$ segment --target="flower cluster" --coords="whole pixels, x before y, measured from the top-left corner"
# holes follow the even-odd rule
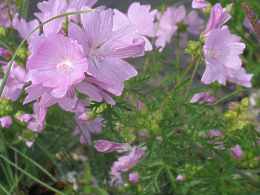
[[[184,5],[168,7],[163,13],[152,9],[150,5],[143,5],[137,2],[131,4],[126,14],[117,9],[111,9],[103,7],[92,8],[98,0],[71,0],[67,1],[49,0],[38,3],[38,12],[34,13],[35,19],[27,21],[15,13],[15,8],[5,2],[0,4],[1,11],[9,14],[1,14],[0,25],[16,28],[22,39],[27,39],[29,56],[24,67],[15,63],[12,68],[3,92],[3,97],[16,101],[24,88],[27,95],[23,104],[33,103],[33,114],[28,114],[29,120],[25,119],[29,129],[40,133],[44,128],[48,108],[54,105],[59,105],[63,110],[75,113],[76,126],[74,131],[74,135],[79,135],[81,144],[91,144],[91,134],[97,134],[101,132],[103,125],[103,118],[98,116],[95,118],[91,117],[89,106],[91,102],[104,102],[111,105],[115,104],[114,96],[121,96],[124,89],[124,82],[137,75],[137,70],[126,60],[143,56],[147,52],[157,49],[161,52],[175,35],[180,38],[184,48],[188,38],[188,34],[200,36],[204,44],[203,49],[203,56],[205,60],[206,68],[201,79],[203,83],[207,85],[216,81],[224,85],[229,81],[250,88],[252,75],[247,73],[242,65],[240,57],[246,47],[239,37],[231,33],[226,23],[230,20],[231,16],[219,3],[212,6],[209,20],[205,29],[203,20],[197,11],[192,11],[188,14]],[[212,105],[217,99],[206,92],[194,95],[191,102],[207,103]],[[8,72],[8,62],[12,53],[1,47],[0,52],[4,72]],[[202,0],[193,0],[192,8],[203,9],[210,6],[209,2]]]

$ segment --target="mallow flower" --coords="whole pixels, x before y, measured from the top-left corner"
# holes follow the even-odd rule
[[[37,6],[38,10],[40,11],[34,14],[40,21],[41,22],[45,22],[50,19],[54,17],[62,14],[65,13],[68,7],[68,5],[66,1],[56,0],[50,0],[46,1],[43,1],[37,4]],[[52,21],[48,23],[43,26],[43,31],[45,35],[47,35],[60,32],[62,28],[63,23],[65,20],[64,16],[63,18],[59,18]]]
[[[0,5],[0,25],[6,27],[10,27],[12,23],[12,17],[15,15],[16,11],[15,5],[10,3],[11,2],[4,1],[6,0],[1,0]]]
[[[208,84],[212,83],[216,81],[223,85],[228,81],[247,87],[251,87],[251,80],[252,76],[251,74],[247,74],[245,70],[242,66],[242,62],[240,56],[243,52],[245,48],[245,44],[241,42],[240,37],[235,35],[231,34],[227,26],[212,30],[208,34],[205,38],[205,44],[203,48],[206,65],[206,68],[201,80],[204,84]]]
[[[199,104],[204,103],[211,104],[215,102],[216,100],[217,99],[213,96],[209,94],[211,93],[205,92],[200,92],[202,93],[198,93],[194,94],[190,102],[191,103],[201,103]]]
[[[142,148],[134,147],[131,152],[125,155],[120,157],[117,161],[113,163],[111,170],[111,173],[110,173],[112,177],[111,184],[114,185],[118,185],[122,184],[123,181],[122,177],[122,173],[124,173],[130,171],[141,159],[144,155],[145,154],[145,150]]]
[[[206,35],[211,31],[215,29],[219,29],[220,28],[226,23],[230,20],[231,16],[225,9],[226,8],[222,8],[221,4],[219,2],[212,7],[210,16],[209,20],[207,24],[206,30],[204,32],[205,36]]]
[[[173,36],[176,32],[178,28],[177,24],[185,19],[186,14],[186,10],[184,6],[174,7],[173,5],[172,7],[168,7],[166,11],[161,15],[158,15],[158,19],[159,21],[157,29],[156,37],[157,37],[155,44],[157,48],[161,51],[164,49],[167,43],[170,43]]]
[[[29,37],[28,36],[39,24],[38,20],[34,19],[30,21],[27,21],[23,18],[19,17],[19,16],[17,13],[13,20],[13,28],[18,31],[19,35],[24,39]],[[33,33],[29,38],[31,40],[33,38],[38,36],[39,34],[39,29],[38,31]]]
[[[210,4],[205,0],[193,0],[192,3],[192,8],[197,9],[201,9],[205,8]]]
[[[11,70],[6,84],[3,92],[3,96],[8,99],[15,101],[18,99],[23,89],[26,79],[26,73],[24,69],[20,66],[16,64],[15,63]],[[4,70],[4,72],[6,72],[7,66],[6,64],[3,68]]]
[[[3,128],[7,128],[11,127],[11,126],[13,122],[12,123],[12,118],[9,116],[4,116],[0,118],[0,126]]]
[[[133,172],[129,174],[128,178],[129,182],[131,182],[133,184],[137,184],[139,182],[140,176],[138,172]]]
[[[152,50],[152,46],[151,42],[146,38],[149,37],[155,37],[156,34],[155,21],[157,10],[151,10],[151,6],[149,5],[142,5],[138,2],[135,2],[130,5],[127,14],[125,14],[116,9],[114,10],[113,25],[113,30],[115,31],[128,26],[132,26],[135,30],[134,32],[127,37],[126,37],[125,41],[128,43],[132,41],[136,38],[143,38],[145,41],[145,49],[146,51],[150,51]]]
[[[238,160],[241,160],[244,156],[244,152],[241,147],[241,146],[237,144],[238,145],[236,145],[231,148],[230,147],[231,154],[233,157],[234,158]]]
[[[97,0],[68,0],[67,3],[68,3],[67,10],[65,11],[70,12],[72,12],[84,10],[84,9],[93,7],[97,2]],[[78,15],[72,15],[68,17],[74,22],[78,23],[82,22],[80,20],[80,14]]]
[[[117,152],[125,152],[129,150],[131,149],[129,148],[131,148],[129,144],[125,143],[118,143],[106,140],[99,140],[97,141],[96,142],[95,147],[98,152],[106,153]]]
[[[28,71],[27,80],[31,82],[32,86],[41,86],[43,91],[45,91],[55,98],[64,98],[70,89],[70,88],[84,80],[84,79],[88,69],[88,62],[86,56],[84,55],[83,48],[76,41],[64,36],[61,34],[53,34],[46,37],[44,36],[39,37],[34,46],[32,54],[29,58],[27,62],[27,69]],[[27,92],[32,92],[32,89]]]
[[[97,89],[95,94],[100,94],[100,90],[117,96],[121,96],[124,86],[124,81],[125,81],[137,75],[137,71],[124,59],[142,56],[144,53],[144,47],[145,43],[143,39],[135,39],[128,43],[124,41],[127,36],[132,33],[134,29],[130,27],[125,27],[116,31],[113,31],[113,10],[110,9],[106,10],[98,10],[82,15],[82,22],[83,28],[75,24],[70,23],[69,36],[70,37],[78,41],[84,48],[85,55],[89,61],[89,70],[88,68],[89,78],[85,82],[91,81],[94,90]],[[89,91],[82,88],[81,92],[89,96]]]
[[[87,112],[83,112],[85,113],[76,113],[75,117],[76,125],[75,129],[74,130],[74,135],[78,135],[80,138],[80,143],[83,144],[89,144],[89,146],[92,142],[92,135],[96,135],[102,132],[103,124],[104,119],[101,117],[91,118]]]

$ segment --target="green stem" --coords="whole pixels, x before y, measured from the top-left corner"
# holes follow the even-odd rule
[[[41,181],[21,168],[22,167],[17,166],[16,164],[12,162],[2,155],[0,153],[0,158],[1,158],[6,162],[18,170],[22,173],[30,178],[44,187],[45,187],[50,190],[60,195],[64,195],[64,193],[60,191],[45,183]]]
[[[196,59],[198,60],[195,60],[195,66],[193,71],[192,74],[190,81],[190,83],[187,88],[186,90],[185,97],[187,98],[189,92],[192,86],[193,82],[194,79],[198,70],[200,63],[200,59]]]
[[[244,91],[246,89],[240,89],[238,90],[237,90],[225,96],[214,103],[213,105],[216,105],[234,96]]]
[[[21,152],[15,148],[11,146],[10,148],[16,152],[24,158],[30,162],[36,167],[38,168],[50,178],[53,182],[57,182],[56,178],[55,178],[45,169],[39,164],[38,163],[34,161],[26,155]]]
[[[21,41],[17,48],[8,64],[8,67],[5,75],[4,76],[0,86],[0,97],[1,97],[5,86],[11,70],[16,57],[19,49],[20,49],[31,36],[34,33],[38,30],[44,25],[47,24],[52,21],[60,18],[72,15],[76,15],[89,12],[95,10],[90,8],[85,10],[74,12],[69,12],[62,14],[56,16],[49,19],[45,21],[41,24],[31,31],[27,37]]]
[[[9,193],[6,188],[2,185],[0,183],[0,188],[5,194],[9,195]]]

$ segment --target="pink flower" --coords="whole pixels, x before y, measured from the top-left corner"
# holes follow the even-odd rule
[[[68,0],[68,7],[66,11],[68,12],[72,12],[84,10],[88,10],[86,9],[89,8],[93,6],[97,3],[97,0]],[[78,15],[72,15],[68,17],[74,22],[78,23],[82,22],[80,20],[80,14]]]
[[[197,12],[195,11],[191,11],[186,17],[184,20],[184,22],[187,26],[187,28],[188,32],[192,34],[193,35],[199,35],[202,31],[204,28],[204,20],[200,17],[199,16]]]
[[[112,94],[117,96],[121,96],[124,86],[124,81],[125,81],[137,75],[137,71],[127,62],[123,59],[137,57],[143,55],[144,51],[144,43],[143,39],[136,39],[129,43],[125,43],[125,37],[126,37],[133,32],[133,28],[129,27],[124,28],[117,31],[113,31],[113,11],[109,9],[107,10],[100,10],[82,15],[82,20],[83,28],[75,24],[70,24],[69,35],[70,37],[75,39],[84,46],[85,54],[88,58],[89,62],[89,69],[88,71],[90,76],[86,82],[91,81],[91,85],[85,86],[86,89],[91,87],[92,98],[94,97],[94,93],[99,97],[98,101],[102,98],[111,99],[108,94]],[[82,88],[81,92],[87,95],[91,93]]]
[[[69,0],[68,2],[68,6],[69,8],[67,9],[74,9],[76,11],[81,10],[82,7],[90,7],[94,6],[97,2],[99,0]]]
[[[37,7],[39,10],[39,12],[34,14],[41,22],[44,22],[54,17],[62,14],[66,12],[68,6],[66,1],[56,0],[49,0],[47,1],[43,1],[37,4]],[[57,19],[56,19],[43,26],[43,31],[45,35],[47,35],[60,32],[62,28],[62,25],[65,19],[66,18],[59,18]]]
[[[221,4],[218,3],[214,5],[211,11],[210,17],[205,31],[204,32],[206,35],[211,31],[215,29],[219,29],[220,28],[226,23],[230,20],[231,17],[229,13],[223,8],[222,8]]]
[[[211,104],[215,102],[216,100],[216,98],[208,93],[209,92],[200,92],[202,93],[198,93],[193,96],[190,102],[193,103],[206,103]]]
[[[89,146],[92,142],[92,140],[91,138],[93,134],[96,135],[102,132],[103,124],[104,119],[101,117],[97,117],[93,119],[89,117],[87,113],[76,113],[75,118],[76,122],[76,126],[74,130],[74,135],[79,135],[80,137],[80,143],[83,144],[89,144]]]
[[[205,8],[210,4],[205,0],[193,0],[192,3],[192,8],[197,9],[201,9]]]
[[[28,22],[24,19],[23,18],[19,18],[18,14],[17,14],[14,19],[13,22],[13,28],[19,32],[20,36],[24,39],[28,37],[28,36],[39,24],[38,20],[35,19]],[[31,35],[29,40],[33,39],[33,38],[38,36],[39,34],[39,30],[38,30]]]
[[[169,44],[173,36],[176,32],[178,28],[177,25],[179,22],[183,21],[186,15],[186,10],[184,6],[180,6],[178,7],[170,7],[158,18],[159,20],[158,29],[156,34],[157,38],[156,43],[155,42],[156,47],[160,49],[161,52],[165,47],[168,42]]]
[[[231,151],[232,156],[236,159],[239,160],[243,158],[244,154],[243,150],[241,149],[240,145],[236,145],[230,149]]]
[[[29,122],[33,119],[33,115],[31,114],[23,113],[25,114],[20,114],[16,116],[16,119],[21,122],[28,123]]]
[[[46,37],[45,36],[41,36],[36,44],[37,46],[33,50],[32,54],[29,58],[27,63],[28,75],[28,81],[31,81],[32,86],[36,86],[41,85],[42,90],[46,91],[55,98],[62,98],[66,96],[71,87],[79,83],[85,79],[85,74],[88,69],[88,63],[83,51],[82,47],[75,41],[71,39],[60,34],[53,34]],[[33,92],[31,90],[27,92]]]
[[[128,179],[132,184],[135,184],[139,182],[140,177],[138,172],[133,172],[129,174]]]
[[[3,116],[5,117],[1,117],[0,120],[0,124],[2,128],[7,128],[11,127],[12,123],[12,118],[9,116]]]
[[[182,182],[186,180],[186,177],[183,175],[178,175],[176,178],[177,183],[178,182]]]
[[[242,62],[240,58],[240,54],[242,54],[245,48],[245,44],[241,42],[239,37],[230,33],[229,29],[225,25],[224,27],[210,31],[207,36],[203,50],[204,50],[204,54],[206,65],[206,69],[201,79],[204,84],[209,84],[217,81],[221,84],[225,85],[227,81],[233,82],[246,87],[251,87],[251,80],[252,76],[251,74],[247,74],[245,70],[242,66]]]
[[[209,138],[213,138],[222,137],[224,136],[223,132],[219,130],[210,130],[207,135],[208,135]]]
[[[140,160],[144,155],[144,149],[140,148],[134,147],[131,152],[121,157],[115,162],[113,164],[111,169],[111,173],[112,179],[111,183],[114,184],[118,185],[118,184],[122,183],[122,173],[127,172],[133,168]]]
[[[119,143],[113,142],[106,140],[98,140],[95,145],[96,150],[99,152],[105,153],[118,152],[125,152],[129,150],[130,149],[130,145],[125,143]]]
[[[130,36],[125,38],[127,43],[132,42],[133,39],[139,38],[143,38],[145,41],[145,50],[147,51],[151,51],[152,49],[152,45],[148,39],[146,38],[149,37],[155,37],[155,23],[154,23],[157,10],[151,10],[151,6],[149,5],[142,5],[137,2],[133,2],[130,6],[126,15],[118,10],[114,9],[113,26],[113,30],[115,31],[124,28],[128,26],[132,26],[135,30]]]
[[[25,83],[25,79],[26,75],[25,70],[21,67],[15,64],[12,69],[9,76],[3,92],[3,96],[14,101],[16,101],[19,97],[21,93]],[[7,66],[5,66],[4,68],[4,72],[6,70]]]
[[[0,25],[6,27],[10,27],[12,23],[12,19],[13,15],[15,15],[16,10],[15,5],[12,4],[7,2],[8,1],[1,1],[0,4]]]

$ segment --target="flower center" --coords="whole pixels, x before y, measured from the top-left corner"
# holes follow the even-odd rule
[[[68,60],[66,60],[61,63],[57,64],[56,69],[57,67],[57,70],[64,73],[68,73],[72,71],[73,67],[71,62]]]

